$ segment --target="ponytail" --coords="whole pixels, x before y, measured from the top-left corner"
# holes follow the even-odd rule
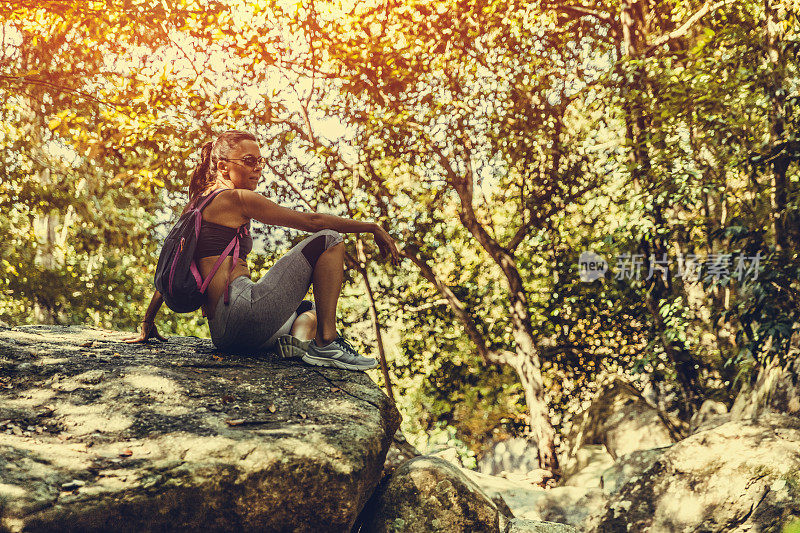
[[[189,196],[191,202],[201,193],[206,189],[213,177],[211,170],[211,154],[214,142],[209,141],[201,148],[201,160],[199,164],[195,169],[191,177],[189,187]]]

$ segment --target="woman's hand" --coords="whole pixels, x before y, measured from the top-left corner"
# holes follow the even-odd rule
[[[155,338],[161,341],[165,341],[168,340],[158,332],[154,322],[142,321],[139,335],[135,337],[130,337],[122,340],[127,343],[138,343],[145,342],[152,338]]]
[[[144,318],[141,324],[140,334],[135,337],[130,337],[122,340],[128,343],[139,343],[144,342],[152,338],[155,338],[162,341],[168,340],[160,334],[155,326],[154,321],[159,309],[163,302],[163,296],[156,290],[153,295],[150,303],[144,315]]]
[[[394,240],[382,227],[377,226],[373,233],[376,243],[383,258],[390,256],[391,264],[397,267],[400,263],[400,255]]]

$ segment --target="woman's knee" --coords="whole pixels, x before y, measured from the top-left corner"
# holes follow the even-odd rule
[[[325,249],[328,249],[334,246],[343,242],[343,237],[340,233],[335,230],[329,229],[323,229],[313,234],[312,237],[319,237],[321,236],[325,238]]]
[[[328,250],[343,242],[343,238],[341,234],[335,230],[325,229],[312,234],[308,239],[308,241],[303,247],[302,252],[309,264],[314,268],[319,257]]]

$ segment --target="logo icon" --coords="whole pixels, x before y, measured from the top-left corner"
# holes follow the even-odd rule
[[[591,282],[603,277],[608,269],[608,263],[602,256],[592,251],[582,251],[579,257],[579,266],[580,280],[583,282]]]

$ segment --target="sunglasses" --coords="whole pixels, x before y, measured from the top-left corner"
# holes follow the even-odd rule
[[[220,158],[221,160],[228,161],[240,160],[241,161],[250,168],[263,167],[265,166],[267,160],[263,156],[257,157],[252,155],[248,155],[241,158]]]

